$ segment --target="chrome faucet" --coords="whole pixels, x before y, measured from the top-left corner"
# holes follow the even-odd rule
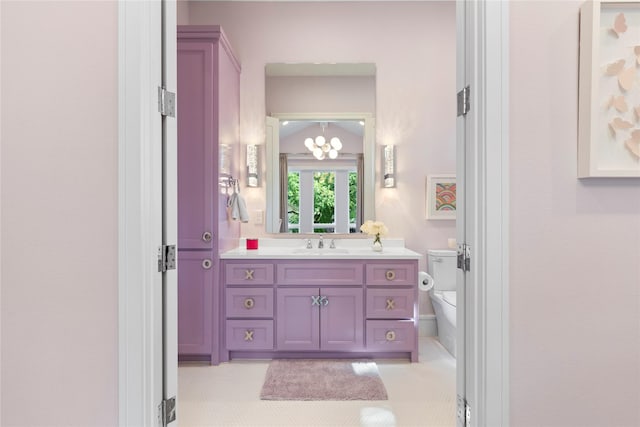
[[[320,249],[324,248],[323,237],[322,235],[319,235],[318,248],[319,249]]]
[[[311,239],[307,239],[306,244],[306,248],[308,249],[312,249],[312,244]]]

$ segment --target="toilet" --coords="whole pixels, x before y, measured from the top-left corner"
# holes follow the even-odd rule
[[[456,356],[456,268],[457,255],[456,251],[450,250],[427,250],[428,272],[433,279],[433,287],[428,291],[435,311],[438,334],[438,338],[442,345],[448,350],[451,355]]]

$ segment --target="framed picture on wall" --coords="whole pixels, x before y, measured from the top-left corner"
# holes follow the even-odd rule
[[[640,177],[640,71],[638,67],[640,63],[640,5],[636,2],[617,2],[603,0],[587,2],[582,6],[580,16],[580,53],[578,151],[578,178],[601,177]]]
[[[429,175],[426,180],[426,218],[430,220],[456,220],[456,179],[455,174],[448,174],[446,175]]]

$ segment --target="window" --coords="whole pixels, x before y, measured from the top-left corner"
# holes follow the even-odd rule
[[[288,220],[287,229],[289,233],[347,233],[356,231],[356,225],[358,208],[358,183],[356,167],[356,162],[348,164],[344,163],[332,166],[327,162],[320,164],[317,160],[312,163],[298,164],[294,161],[289,161],[288,167],[287,210],[287,216]]]

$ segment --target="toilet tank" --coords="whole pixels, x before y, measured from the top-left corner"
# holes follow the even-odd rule
[[[439,291],[456,290],[456,284],[457,252],[452,250],[427,250],[428,272],[434,279],[434,290]]]

